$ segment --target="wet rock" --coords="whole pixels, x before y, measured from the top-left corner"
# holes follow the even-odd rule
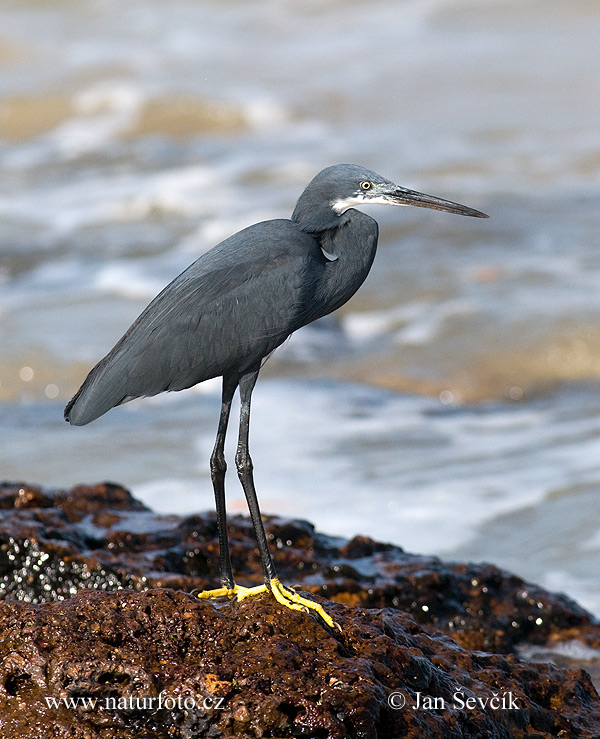
[[[39,605],[6,602],[0,605],[2,665],[0,672],[0,722],[3,737],[236,737],[472,737],[522,737],[597,736],[600,731],[600,701],[584,671],[523,664],[514,657],[467,651],[443,634],[428,635],[410,616],[394,609],[367,610],[330,602],[327,607],[343,628],[343,635],[328,634],[309,616],[282,608],[268,596],[219,608],[172,589],[152,589],[144,593],[83,591],[69,600]]]
[[[335,599],[324,606],[343,627],[343,634],[330,633],[308,615],[283,609],[269,595],[238,603],[216,604],[197,600],[188,592],[218,585],[218,547],[214,515],[180,517],[155,515],[118,485],[81,486],[60,492],[23,484],[0,485],[0,584],[6,600],[0,604],[0,732],[3,737],[476,737],[600,737],[600,700],[585,671],[523,662],[511,653],[519,646],[547,650],[560,643],[577,643],[592,653],[600,641],[600,627],[594,618],[567,597],[544,591],[490,565],[445,563],[436,558],[406,554],[400,548],[359,537],[347,541],[318,534],[308,522],[270,518],[266,525],[281,579],[319,597]],[[262,579],[250,521],[232,516],[230,530],[233,564],[239,583],[254,584]]]
[[[348,541],[318,533],[309,522],[271,517],[264,522],[281,579],[327,598],[365,608],[395,607],[411,614],[422,626],[449,634],[466,648],[508,653],[521,643],[545,646],[567,639],[581,638],[589,646],[600,647],[600,629],[595,618],[566,596],[544,590],[492,565],[444,562],[435,557],[407,554],[401,548],[359,536]],[[119,485],[76,486],[70,490],[47,490],[26,484],[0,484],[0,587],[10,598],[36,603],[67,598],[82,588],[112,590],[123,586],[141,591],[151,587],[171,587],[188,591],[218,586],[218,544],[215,514],[180,517],[154,514]],[[259,584],[263,578],[252,526],[247,517],[233,516],[228,519],[233,569],[240,584]]]

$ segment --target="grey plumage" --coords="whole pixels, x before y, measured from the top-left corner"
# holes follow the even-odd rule
[[[369,191],[360,192],[360,181],[387,188],[388,203],[396,192],[411,193],[357,165],[338,165],[319,172],[300,197],[290,220],[279,219],[255,224],[230,237],[196,260],[155,298],[106,357],[95,366],[65,410],[65,418],[75,425],[85,425],[126,400],[173,390],[181,390],[211,378],[252,368],[282,343],[293,331],[339,308],[354,294],[366,277],[375,255],[378,233],[377,222],[353,208],[337,215],[331,203],[362,194],[365,202],[377,200],[377,194],[369,196]],[[459,211],[471,216],[478,212],[451,203]]]
[[[239,384],[242,401],[240,436],[236,461],[256,529],[267,585],[275,580],[275,572],[265,540],[252,479],[247,440],[247,425],[252,390],[262,361],[295,330],[339,308],[355,293],[369,273],[376,251],[378,235],[377,221],[352,207],[366,202],[425,207],[476,217],[487,217],[482,213],[461,205],[402,188],[358,165],[336,165],[318,173],[300,196],[290,220],[278,219],[255,224],[228,238],[203,255],[175,279],[151,302],[111,351],[92,370],[65,410],[65,419],[75,425],[87,424],[117,405],[134,398],[187,388],[212,377],[223,376],[223,405],[217,440],[211,461],[221,545],[221,580],[231,593],[234,586],[229,558],[225,522],[224,482],[225,466],[223,448],[231,399]]]
[[[86,424],[127,399],[155,395],[166,390],[181,390],[213,377],[248,369],[268,355],[295,330],[337,308],[351,296],[364,280],[373,259],[377,237],[377,223],[367,216],[357,213],[361,227],[335,262],[328,261],[314,237],[301,231],[292,220],[276,220],[256,224],[232,236],[202,256],[167,286],[150,304],[111,351],[90,373],[84,384],[67,408],[65,417],[76,426]],[[337,240],[325,237],[322,241],[330,254],[338,248]],[[341,285],[337,273],[347,265],[353,268]]]

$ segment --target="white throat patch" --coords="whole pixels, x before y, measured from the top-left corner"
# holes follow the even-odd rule
[[[343,214],[347,210],[356,206],[375,204],[390,204],[388,197],[384,195],[378,196],[367,196],[360,194],[344,198],[340,198],[332,201],[331,206],[335,213],[339,215]]]

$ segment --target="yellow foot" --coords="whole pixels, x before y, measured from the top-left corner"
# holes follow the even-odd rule
[[[203,591],[197,594],[197,597],[201,599],[210,599],[222,597],[234,598],[235,596],[239,600],[249,596],[266,592],[266,586],[264,585],[248,588],[234,584],[233,588],[222,587],[216,589]]]
[[[331,628],[336,628],[341,632],[341,628],[325,611],[320,604],[298,595],[293,589],[285,586],[275,577],[270,584],[271,591],[278,602],[283,605],[291,609],[300,611],[309,612],[309,609],[315,611],[326,624]]]
[[[315,611],[328,626],[342,631],[341,627],[327,614],[320,604],[298,595],[294,590],[283,585],[278,579],[274,578],[270,583],[269,588],[265,585],[248,588],[235,584],[233,588],[222,587],[214,590],[202,591],[197,597],[203,599],[223,597],[236,598],[240,601],[248,597],[266,592],[268,588],[279,603],[291,609],[308,613],[309,609]]]

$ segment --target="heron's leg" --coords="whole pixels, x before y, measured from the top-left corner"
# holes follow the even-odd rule
[[[208,599],[226,596],[231,597],[236,596],[240,599],[255,594],[265,592],[267,586],[263,585],[253,588],[248,588],[235,584],[230,558],[226,519],[225,478],[227,467],[224,452],[224,448],[232,400],[238,385],[239,376],[223,376],[222,401],[221,410],[215,445],[210,460],[211,476],[215,497],[220,556],[219,560],[221,587],[200,592],[197,597],[201,599]]]
[[[238,385],[238,376],[224,376],[223,380],[221,409],[215,445],[210,460],[211,476],[215,497],[219,543],[219,561],[221,588],[201,592],[197,597],[202,598],[212,598],[227,595],[233,595],[235,586],[230,557],[227,529],[225,491],[225,477],[227,466],[224,454],[224,447],[232,400]]]
[[[276,576],[275,567],[268,546],[266,534],[263,525],[253,478],[253,464],[249,452],[249,428],[251,397],[258,375],[258,369],[242,376],[239,383],[241,407],[238,445],[235,459],[238,475],[244,491],[256,536],[263,569],[264,580],[267,587]]]
[[[225,485],[225,477],[227,466],[224,454],[224,447],[232,400],[238,384],[238,377],[224,376],[222,390],[222,403],[215,445],[210,460],[211,476],[215,498],[220,555],[219,562],[221,583],[224,588],[231,589],[235,586],[230,557],[226,516]]]
[[[253,478],[253,466],[249,451],[249,427],[251,396],[260,370],[257,369],[242,376],[239,383],[241,406],[238,446],[235,459],[238,473],[247,501],[258,544],[263,570],[265,585],[247,589],[238,588],[237,599],[241,600],[249,596],[270,590],[279,603],[291,609],[307,612],[311,610],[315,611],[329,627],[339,627],[324,610],[321,605],[299,595],[292,589],[284,586],[277,577],[274,564],[268,546],[267,539],[262,520]]]

